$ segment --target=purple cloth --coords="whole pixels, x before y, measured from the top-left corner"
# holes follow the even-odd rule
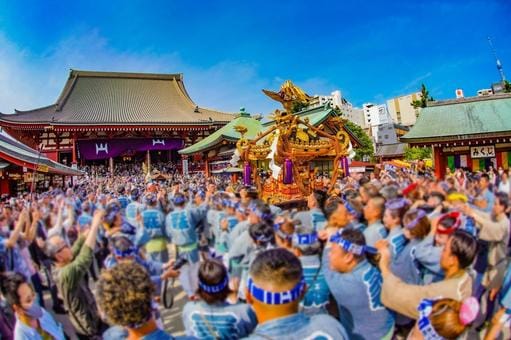
[[[146,138],[144,139],[123,139],[101,140],[81,140],[77,141],[78,149],[81,157],[87,160],[96,160],[107,159],[111,157],[117,157],[129,152],[152,151],[180,150],[184,145],[183,140],[177,139],[155,138]]]
[[[245,186],[250,186],[251,184],[251,166],[249,162],[245,162],[244,167],[243,181]]]
[[[289,159],[285,159],[284,165],[285,164],[284,170],[284,174],[283,183],[286,184],[292,184],[293,182],[293,165],[291,160]]]

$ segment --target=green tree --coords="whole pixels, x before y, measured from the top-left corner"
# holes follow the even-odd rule
[[[346,121],[345,126],[360,142],[361,146],[355,149],[355,155],[354,159],[360,161],[364,160],[364,156],[368,157],[372,159],[374,155],[374,150],[372,141],[370,138],[360,126],[350,121]]]
[[[417,108],[425,108],[427,105],[428,101],[434,101],[434,100],[429,94],[429,92],[424,84],[422,84],[421,87],[421,98],[420,98],[416,100],[412,101],[411,105],[416,109]]]
[[[298,101],[294,101],[292,107],[292,113],[296,113],[301,111],[302,109],[307,108],[308,104],[304,102]]]
[[[511,83],[509,81],[505,80],[504,83],[504,92],[507,93],[511,93]]]
[[[427,159],[432,157],[432,149],[429,147],[407,147],[405,150],[405,159],[408,160],[412,160]]]

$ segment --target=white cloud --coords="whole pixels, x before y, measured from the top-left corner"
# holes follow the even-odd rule
[[[156,54],[151,51],[118,51],[110,46],[108,40],[101,36],[95,29],[79,36],[72,36],[59,42],[40,55],[34,55],[9,40],[0,32],[0,112],[11,113],[14,109],[27,110],[51,104],[55,102],[68,76],[69,69],[107,71],[151,72],[160,73],[183,73],[185,77],[185,84],[193,100],[200,106],[236,113],[243,105],[249,112],[266,114],[279,106],[276,103],[266,98],[261,91],[262,88],[274,89],[279,87],[275,79],[265,79],[259,75],[257,65],[249,62],[241,61],[224,61],[205,69],[185,63],[178,53]]]

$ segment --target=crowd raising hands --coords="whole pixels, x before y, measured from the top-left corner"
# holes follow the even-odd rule
[[[90,168],[92,174],[74,186],[3,198],[0,204],[0,339],[15,339],[171,339],[176,337],[165,330],[162,309],[173,308],[168,300],[170,282],[178,281],[188,300],[180,312],[184,333],[179,338],[214,339],[509,339],[511,322],[510,205],[511,186],[506,169],[474,173],[459,169],[448,171],[446,178],[438,179],[423,171],[388,169],[367,175],[354,175],[340,180],[328,191],[313,190],[307,198],[307,209],[284,210],[261,200],[258,191],[227,178],[198,175],[180,175],[172,164],[166,164],[171,175],[164,181],[150,181],[126,166],[112,175],[97,167]],[[74,334],[66,334],[55,314],[68,318]]]

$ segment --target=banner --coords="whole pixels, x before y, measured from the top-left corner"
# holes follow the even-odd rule
[[[467,155],[460,155],[460,165],[463,169],[463,167],[467,167],[468,166],[468,162]]]
[[[482,158],[495,157],[495,150],[494,146],[477,146],[475,147],[471,147],[471,158]]]
[[[177,139],[153,138],[154,139],[146,138],[144,139],[122,139],[100,140],[81,140],[77,141],[77,146],[81,156],[86,160],[100,160],[120,156],[126,153],[129,153],[145,151],[155,151],[178,150],[184,146],[183,140]]]

